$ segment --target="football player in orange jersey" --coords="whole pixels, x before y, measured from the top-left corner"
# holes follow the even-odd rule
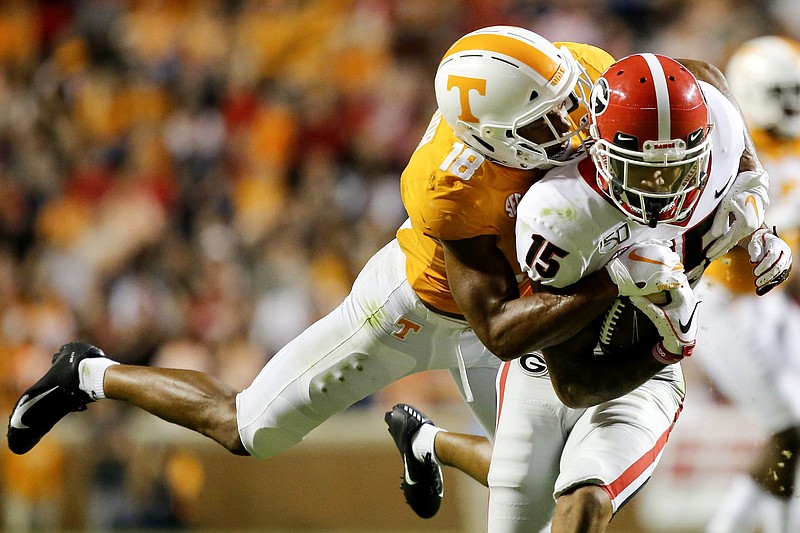
[[[519,298],[523,276],[514,256],[514,222],[517,200],[548,166],[563,164],[582,153],[581,118],[590,81],[613,61],[606,53],[586,45],[556,46],[533,32],[513,27],[492,27],[464,36],[444,55],[436,79],[437,94],[444,91],[438,112],[404,173],[401,188],[410,218],[392,241],[374,255],[360,273],[349,296],[334,311],[311,326],[274,356],[245,391],[235,391],[207,373],[117,364],[96,347],[78,341],[64,345],[47,373],[21,396],[10,416],[7,439],[13,453],[26,453],[64,416],[102,398],[125,401],[161,418],[206,435],[235,454],[270,458],[288,449],[331,416],[403,376],[430,369],[449,369],[488,436],[495,426],[495,378],[500,362],[571,338],[610,305],[620,291],[604,270],[559,293],[538,292],[528,298]],[[431,517],[441,501],[441,471],[429,455],[418,462],[408,447],[408,431],[401,437],[408,484],[431,489],[418,511]],[[597,368],[587,398],[606,397],[630,379],[633,388],[639,380],[604,366]],[[672,264],[655,264],[626,283],[673,284],[683,273]],[[644,359],[641,364],[654,372],[661,367]]]
[[[760,298],[751,292],[753,278],[748,255],[737,247],[709,267],[701,295],[716,311],[704,318],[704,331],[697,345],[697,359],[716,387],[739,408],[754,416],[770,434],[745,472],[737,477],[705,530],[709,533],[744,533],[759,530],[772,533],[800,532],[800,504],[797,497],[796,476],[800,454],[800,308],[796,295],[786,290],[777,290]],[[762,36],[743,43],[731,56],[726,69],[726,76],[748,124],[761,159],[770,176],[770,208],[767,213],[767,224],[781,227],[781,236],[790,243],[797,255],[800,226],[800,42],[776,36]],[[791,290],[797,283],[796,277],[783,286]]]

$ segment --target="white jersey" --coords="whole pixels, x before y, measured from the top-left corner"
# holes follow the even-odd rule
[[[740,157],[744,149],[745,133],[743,121],[734,106],[713,86],[700,82],[708,101],[710,119],[714,124],[711,136],[712,147],[710,175],[691,218],[679,224],[660,224],[653,228],[629,220],[598,187],[595,167],[589,157],[565,167],[554,168],[524,196],[519,205],[516,232],[518,259],[522,268],[533,280],[555,287],[565,287],[601,268],[620,250],[634,243],[652,239],[673,240],[677,252],[683,256],[683,261],[690,279],[696,279],[707,264],[705,252],[711,240],[706,234],[710,228],[715,210],[737,175]]]

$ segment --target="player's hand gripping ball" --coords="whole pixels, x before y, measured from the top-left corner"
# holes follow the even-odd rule
[[[662,339],[654,323],[625,296],[619,296],[606,312],[602,319],[599,334],[599,344],[603,352],[607,355],[613,355],[639,349],[648,351]]]
[[[606,264],[606,269],[612,281],[618,287],[620,296],[645,296],[678,287],[687,281],[686,275],[679,255],[671,249],[668,241],[650,240],[635,244],[621,251]]]

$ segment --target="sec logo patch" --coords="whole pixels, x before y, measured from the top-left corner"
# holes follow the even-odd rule
[[[519,358],[519,362],[524,372],[529,375],[534,376],[542,376],[547,375],[547,366],[542,355],[538,354],[528,354]]]
[[[505,204],[505,210],[507,214],[510,218],[515,218],[517,215],[517,211],[519,203],[523,195],[519,193],[513,193],[506,199]]]

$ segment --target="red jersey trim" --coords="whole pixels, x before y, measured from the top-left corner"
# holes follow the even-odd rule
[[[506,361],[501,364],[499,383],[498,386],[499,390],[498,395],[498,408],[495,431],[498,428],[503,405],[508,374],[512,361]]]
[[[682,402],[676,412],[674,419],[670,425],[657,441],[652,449],[648,451],[627,469],[615,480],[609,484],[600,487],[608,493],[613,501],[629,486],[643,474],[647,469],[653,465],[666,444],[670,434],[683,408]]]

